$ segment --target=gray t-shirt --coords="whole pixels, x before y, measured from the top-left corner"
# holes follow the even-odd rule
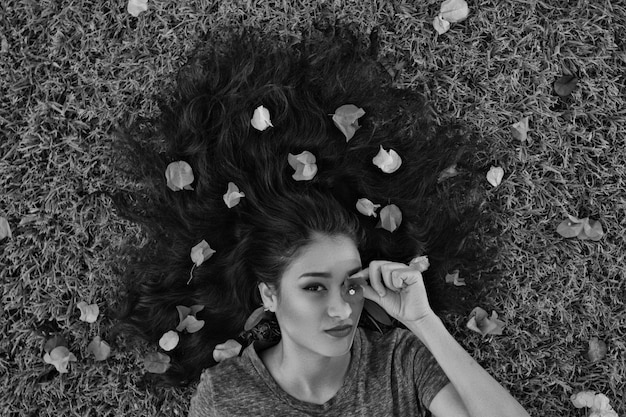
[[[241,356],[228,359],[211,368],[204,370],[196,392],[191,401],[189,417],[316,416],[320,415],[341,417],[358,416],[429,416],[427,410],[434,396],[450,382],[429,351],[414,334],[404,329],[394,329],[383,335],[359,327],[354,339],[350,365],[342,387],[333,398],[321,405],[301,401],[287,394],[274,380],[259,357],[254,344],[247,347]]]

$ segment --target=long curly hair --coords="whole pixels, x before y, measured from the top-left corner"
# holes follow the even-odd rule
[[[435,125],[431,110],[418,91],[393,88],[389,73],[377,62],[376,45],[340,31],[330,36],[313,36],[296,45],[282,45],[267,35],[245,33],[221,40],[216,37],[197,50],[179,72],[175,89],[162,103],[161,116],[120,141],[120,169],[145,185],[134,192],[118,192],[115,201],[119,214],[142,225],[152,238],[151,244],[134,250],[135,258],[123,270],[128,293],[121,306],[117,331],[137,335],[155,344],[165,332],[178,326],[177,305],[204,305],[197,317],[206,323],[197,333],[182,335],[178,346],[168,353],[172,366],[159,377],[164,384],[184,385],[198,379],[203,368],[215,365],[212,353],[215,345],[232,338],[245,342],[242,330],[246,318],[261,302],[257,287],[258,282],[276,280],[300,249],[309,243],[313,232],[348,236],[357,242],[364,265],[377,258],[408,263],[414,256],[428,254],[431,266],[424,276],[433,308],[437,311],[449,306],[450,291],[442,291],[445,274],[455,269],[469,268],[477,262],[478,244],[472,240],[472,228],[480,213],[481,187],[476,185],[475,174],[483,169],[476,157],[479,141],[458,124]],[[379,219],[358,213],[354,205],[361,197],[383,205],[394,203],[403,213],[402,224],[393,233],[377,226]],[[164,173],[168,163],[181,160],[189,163],[194,173],[193,190],[174,192],[166,187]],[[330,117],[343,104],[353,104],[366,110],[354,137],[348,142]],[[307,150],[316,156],[318,171],[311,181],[294,181],[286,156]],[[371,162],[381,146],[393,149],[402,157],[403,165],[393,174],[385,174]],[[204,239],[217,252],[209,259],[192,271],[190,249]],[[254,109],[261,105],[269,109],[273,126],[261,132],[250,124]],[[227,208],[222,197],[231,181],[246,194],[234,208]],[[454,164],[465,174],[440,182],[439,173]]]

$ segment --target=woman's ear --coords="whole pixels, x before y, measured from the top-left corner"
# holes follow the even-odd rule
[[[275,312],[277,303],[277,298],[275,289],[264,282],[258,284],[259,290],[262,300],[264,306],[270,311]]]

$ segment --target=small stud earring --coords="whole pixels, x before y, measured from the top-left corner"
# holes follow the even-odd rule
[[[264,306],[263,309],[266,313],[268,311],[271,309],[267,306]]]

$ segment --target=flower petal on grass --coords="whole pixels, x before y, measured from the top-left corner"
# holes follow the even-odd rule
[[[377,227],[382,228],[390,232],[394,232],[401,224],[402,220],[402,214],[399,208],[394,204],[390,204],[381,209],[380,214],[380,220]]]
[[[80,301],[76,306],[80,309],[81,313],[79,320],[89,323],[93,323],[97,320],[99,313],[99,308],[97,304],[88,304],[84,301]]]
[[[451,23],[443,19],[438,14],[433,20],[433,26],[439,35],[443,34],[449,30]]]
[[[170,366],[171,358],[167,355],[160,352],[151,352],[145,357],[143,362],[145,367],[148,372],[153,373],[160,374],[165,373]]]
[[[227,207],[231,208],[235,206],[239,203],[241,198],[245,197],[244,193],[240,191],[236,184],[229,182],[227,192],[223,195],[223,199]]]
[[[511,125],[511,131],[514,138],[523,142],[527,140],[527,133],[529,130],[529,117],[526,117],[521,120]]]
[[[596,337],[592,337],[589,342],[589,347],[586,356],[589,361],[594,362],[601,360],[606,356],[607,352],[607,347],[604,341],[600,340]]]
[[[77,360],[74,354],[71,353],[67,347],[63,346],[56,346],[50,353],[46,353],[43,358],[45,362],[54,365],[59,373],[68,373],[68,366],[70,361],[75,361]]]
[[[194,175],[191,167],[186,161],[177,161],[169,164],[166,169],[165,175],[167,182],[167,186],[173,191],[189,190],[193,190],[190,184],[192,184],[194,180]]]
[[[271,123],[270,114],[268,109],[261,105],[254,110],[253,116],[251,120],[251,125],[256,129],[260,131],[264,131],[269,127],[273,127],[273,124]]]
[[[171,330],[163,334],[159,341],[159,345],[163,350],[168,351],[172,350],[177,346],[180,339],[179,334],[175,331]]]
[[[464,20],[468,17],[469,13],[469,8],[467,2],[464,0],[446,0],[441,4],[439,17],[444,20],[448,22],[453,23],[459,22]]]
[[[308,151],[304,151],[298,155],[294,155],[290,153],[288,155],[288,162],[291,167],[296,171],[292,176],[293,179],[297,181],[304,181],[313,179],[317,172],[316,158],[313,154]]]
[[[503,321],[499,320],[496,312],[492,311],[491,317],[488,317],[487,311],[477,306],[470,314],[470,318],[467,324],[468,328],[481,334],[484,336],[488,334],[492,334],[501,335],[505,324]]]
[[[220,362],[226,359],[233,357],[238,356],[243,346],[238,342],[232,339],[229,339],[224,343],[216,345],[213,353],[213,357],[216,362]]]
[[[388,173],[392,173],[398,170],[402,164],[402,160],[400,156],[392,149],[386,151],[381,144],[379,151],[376,156],[372,160],[373,164],[380,168],[383,172]]]
[[[191,250],[190,256],[192,260],[196,266],[200,266],[203,262],[210,258],[216,251],[212,249],[206,241],[202,240],[201,242],[194,246]]]
[[[99,336],[95,336],[93,340],[88,344],[87,351],[91,353],[95,356],[95,361],[101,361],[105,360],[109,357],[111,350],[109,344],[101,339]]]
[[[363,215],[377,217],[376,210],[382,206],[379,204],[375,204],[366,198],[362,198],[357,200],[356,206],[357,210]]]
[[[352,104],[347,104],[341,106],[335,110],[335,113],[331,116],[334,123],[346,137],[346,143],[353,137],[355,133],[360,127],[357,120],[365,114],[364,110]]]
[[[494,187],[496,187],[500,185],[502,181],[504,174],[504,170],[500,167],[498,167],[492,166],[488,172],[486,176],[487,179],[490,184]]]
[[[127,5],[127,9],[128,13],[135,17],[138,17],[140,13],[147,11],[148,7],[147,2],[148,4],[148,0],[129,0]]]
[[[6,238],[12,238],[12,234],[10,226],[6,218],[4,217],[0,217],[0,241]]]

